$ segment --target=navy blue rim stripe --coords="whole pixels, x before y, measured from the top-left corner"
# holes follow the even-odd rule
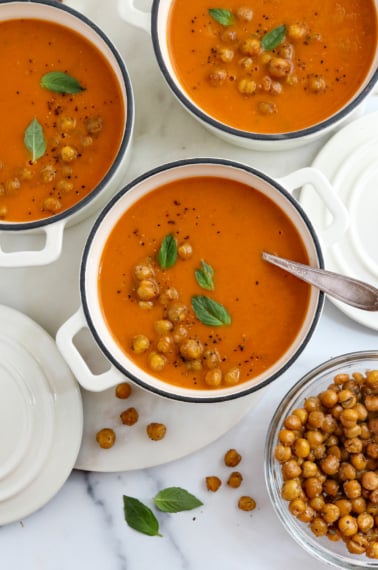
[[[307,345],[313,333],[320,318],[324,303],[324,294],[320,292],[313,321],[302,343],[287,363],[276,373],[257,386],[253,386],[236,394],[214,397],[198,398],[190,396],[174,395],[151,386],[132,374],[118,362],[103,343],[92,320],[86,294],[85,279],[86,269],[89,258],[93,240],[102,222],[108,213],[127,192],[140,183],[149,178],[164,171],[188,165],[214,164],[230,166],[248,172],[269,183],[288,199],[302,217],[314,243],[320,267],[324,268],[324,261],[319,241],[314,228],[311,222],[299,203],[292,197],[290,193],[275,181],[263,173],[247,165],[230,160],[211,158],[199,158],[174,161],[150,170],[135,179],[128,184],[109,201],[96,220],[91,230],[84,248],[80,271],[80,291],[83,310],[88,326],[99,347],[111,363],[122,373],[131,379],[138,385],[147,390],[170,399],[189,402],[208,403],[232,400],[254,392],[266,386],[286,371],[299,356]]]
[[[110,49],[117,62],[121,72],[125,86],[126,92],[126,128],[117,155],[113,164],[96,188],[80,201],[70,208],[59,214],[42,219],[29,222],[9,223],[0,222],[0,230],[8,231],[27,230],[41,228],[71,216],[88,205],[103,189],[118,167],[123,157],[124,153],[130,142],[134,121],[134,101],[133,92],[127,69],[124,62],[115,46],[96,24],[89,20],[86,16],[67,6],[50,0],[20,0],[35,4],[43,4],[70,13],[93,29]],[[12,3],[7,0],[0,0],[0,5]]]
[[[182,104],[192,113],[200,119],[214,128],[231,135],[245,139],[260,141],[277,141],[297,139],[308,136],[315,133],[320,130],[328,128],[337,123],[356,109],[374,87],[378,80],[378,67],[375,71],[373,75],[367,84],[355,98],[342,109],[327,119],[321,122],[304,129],[287,133],[269,134],[269,135],[245,131],[234,128],[220,122],[205,113],[191,102],[184,92],[179,89],[178,84],[173,78],[165,64],[160,47],[160,42],[165,40],[165,38],[159,38],[157,26],[160,4],[160,0],[154,0],[151,12],[151,30],[152,42],[156,58],[161,72],[166,82]]]

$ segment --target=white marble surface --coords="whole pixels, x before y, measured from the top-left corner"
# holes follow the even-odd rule
[[[283,394],[305,372],[328,358],[352,351],[378,348],[377,333],[352,321],[327,301],[319,326],[310,343],[291,370],[265,392],[259,403],[230,431],[212,443],[179,460],[146,469],[115,473],[94,473],[75,470],[57,495],[43,508],[21,521],[0,528],[0,566],[8,570],[146,570],[152,568],[159,570],[207,570],[210,566],[221,570],[252,570],[274,568],[315,570],[323,566],[298,547],[281,526],[268,499],[263,476],[263,455],[265,434],[273,411]],[[118,19],[116,0],[70,0],[69,5],[86,14],[108,33],[125,58],[134,88],[136,103],[136,119],[134,145],[127,181],[154,165],[177,158],[196,156],[221,156],[246,162],[274,176],[281,176],[300,166],[310,164],[321,144],[316,143],[305,149],[276,154],[262,154],[232,147],[216,139],[185,113],[168,90],[156,66],[149,37],[144,33],[128,26]],[[15,307],[29,315],[53,335],[61,323],[76,309],[79,302],[77,280],[81,248],[93,220],[88,220],[66,231],[63,258],[51,266],[36,269],[0,271],[0,303]],[[133,495],[152,507],[151,499],[160,490],[169,486],[182,486],[198,496],[205,505],[194,511],[170,515],[158,514],[163,537],[152,538],[136,533],[125,524],[123,515],[122,494]],[[244,476],[242,487],[236,491],[224,485],[214,495],[205,490],[204,477],[215,473],[225,481],[228,471],[221,460],[229,447],[236,447],[244,457],[239,467]],[[236,505],[239,494],[251,494],[257,502],[257,509],[251,513],[241,512]],[[377,109],[377,101],[370,101],[366,112]],[[42,293],[39,284],[41,280],[47,285]]]

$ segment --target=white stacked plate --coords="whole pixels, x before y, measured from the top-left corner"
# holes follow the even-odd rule
[[[349,124],[332,137],[317,156],[313,164],[326,175],[349,211],[350,218],[348,230],[337,242],[323,248],[326,268],[367,282],[378,288],[378,113],[371,113]],[[317,229],[325,228],[329,222],[329,214],[311,187],[306,186],[301,192],[300,201],[306,212]],[[378,331],[378,313],[365,311],[351,307],[336,300],[332,300],[342,311],[357,322]]]
[[[0,517],[0,526],[23,518],[41,507],[57,493],[71,472],[80,448],[83,428],[83,417],[81,397],[76,381],[60,355],[53,340],[42,328],[29,318],[13,309],[0,305]]]

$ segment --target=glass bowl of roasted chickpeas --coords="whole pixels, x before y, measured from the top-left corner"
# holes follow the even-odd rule
[[[308,373],[291,388],[279,405],[269,427],[265,449],[265,475],[268,492],[277,515],[291,536],[307,551],[320,560],[336,567],[350,569],[378,567],[378,351],[366,351],[346,354],[329,360]]]

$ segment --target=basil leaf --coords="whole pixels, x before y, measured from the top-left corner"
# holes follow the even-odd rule
[[[286,33],[286,25],[281,25],[269,31],[262,39],[261,42],[262,47],[267,51],[272,50],[280,44],[284,38]]]
[[[229,26],[233,24],[234,22],[234,18],[233,14],[230,10],[218,8],[213,8],[215,9],[209,9],[208,11],[211,17],[219,23],[224,26]]]
[[[162,536],[159,532],[159,523],[153,512],[145,505],[137,499],[135,498],[123,495],[123,499],[125,520],[130,527],[137,531],[150,536]]]
[[[40,83],[41,87],[55,92],[71,94],[75,94],[85,90],[75,78],[66,73],[58,71],[52,71],[42,76]]]
[[[209,290],[214,290],[214,284],[213,280],[214,272],[213,268],[209,265],[203,260],[201,260],[201,269],[195,270],[195,276],[198,284],[203,288]]]
[[[194,509],[204,504],[193,495],[184,489],[179,487],[170,487],[161,491],[155,496],[153,500],[156,506],[160,511],[174,513]]]
[[[25,130],[24,135],[24,143],[26,148],[31,152],[32,156],[32,162],[34,162],[45,154],[46,150],[46,143],[42,127],[36,118],[34,118]]]
[[[192,297],[192,307],[198,319],[204,324],[210,326],[214,326],[231,325],[231,318],[225,307],[216,301],[206,296],[197,295]]]
[[[169,233],[163,240],[157,256],[158,262],[160,266],[164,269],[172,267],[176,263],[177,257],[177,244],[175,239],[173,235]]]

